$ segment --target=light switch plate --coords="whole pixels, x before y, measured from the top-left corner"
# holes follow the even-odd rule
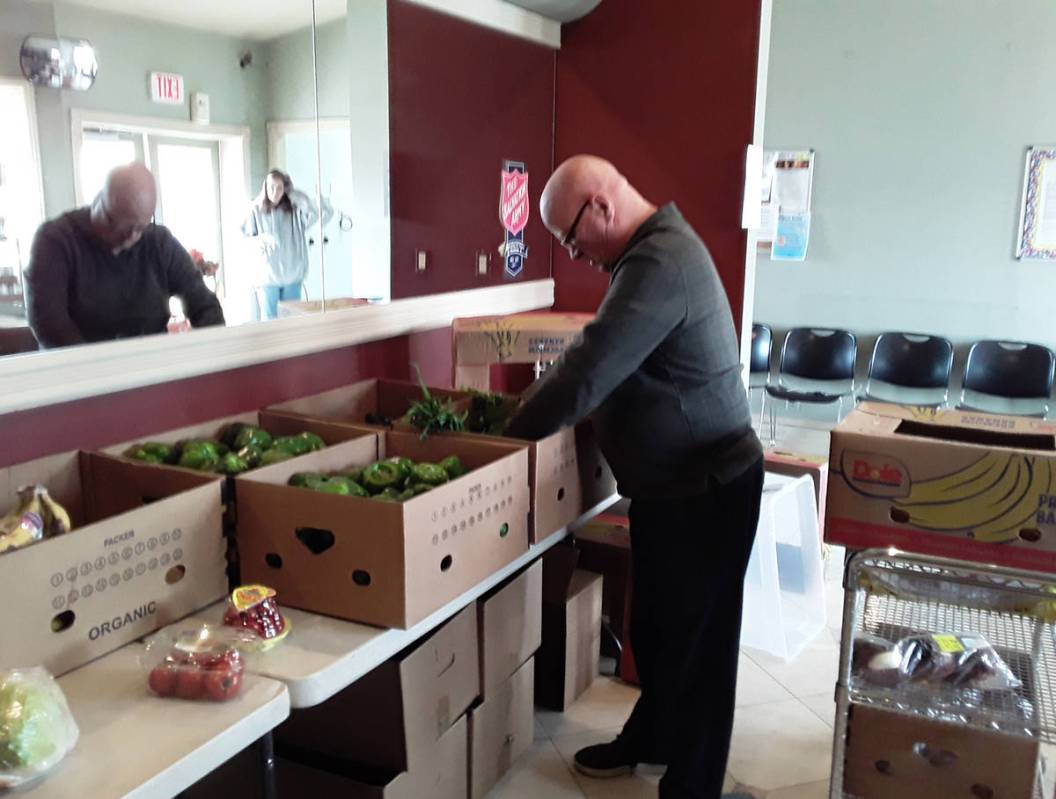
[[[476,258],[476,270],[478,276],[486,276],[488,272],[489,262],[489,254],[483,251],[478,251]]]
[[[423,250],[416,250],[416,271],[420,273],[426,271],[428,258],[427,257],[427,251]]]

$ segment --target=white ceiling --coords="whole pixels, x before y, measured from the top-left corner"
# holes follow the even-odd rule
[[[173,2],[161,2],[157,0],[68,0],[78,5],[146,19],[255,40],[268,40],[306,27],[312,22],[312,0],[177,0]],[[315,0],[317,23],[324,24],[346,16],[346,0]]]

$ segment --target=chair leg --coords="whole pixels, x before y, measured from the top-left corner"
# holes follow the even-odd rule
[[[766,408],[767,396],[765,386],[762,393],[762,399],[760,413],[759,428],[760,432],[762,431],[764,422],[764,416]]]
[[[776,415],[774,403],[771,403],[769,412],[770,426],[769,446],[772,448],[776,446]]]

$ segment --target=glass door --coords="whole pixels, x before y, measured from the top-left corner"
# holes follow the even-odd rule
[[[220,264],[221,268],[215,276],[206,278],[206,284],[223,299],[224,280],[222,260],[222,229],[219,166],[219,146],[217,142],[173,139],[150,136],[149,140],[153,169],[158,186],[158,204],[157,221],[168,228],[185,249],[199,252],[205,260]]]
[[[0,78],[0,161],[0,327],[25,326],[25,309],[22,292],[22,270],[28,262],[33,235],[45,216],[37,142],[37,134],[32,89],[23,82]]]

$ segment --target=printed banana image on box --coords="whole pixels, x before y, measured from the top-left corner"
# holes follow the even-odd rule
[[[830,452],[829,496],[826,517],[826,540],[853,548],[885,547],[1056,572],[1056,426],[1043,420],[942,410],[925,414],[914,408],[864,403],[833,431]]]

